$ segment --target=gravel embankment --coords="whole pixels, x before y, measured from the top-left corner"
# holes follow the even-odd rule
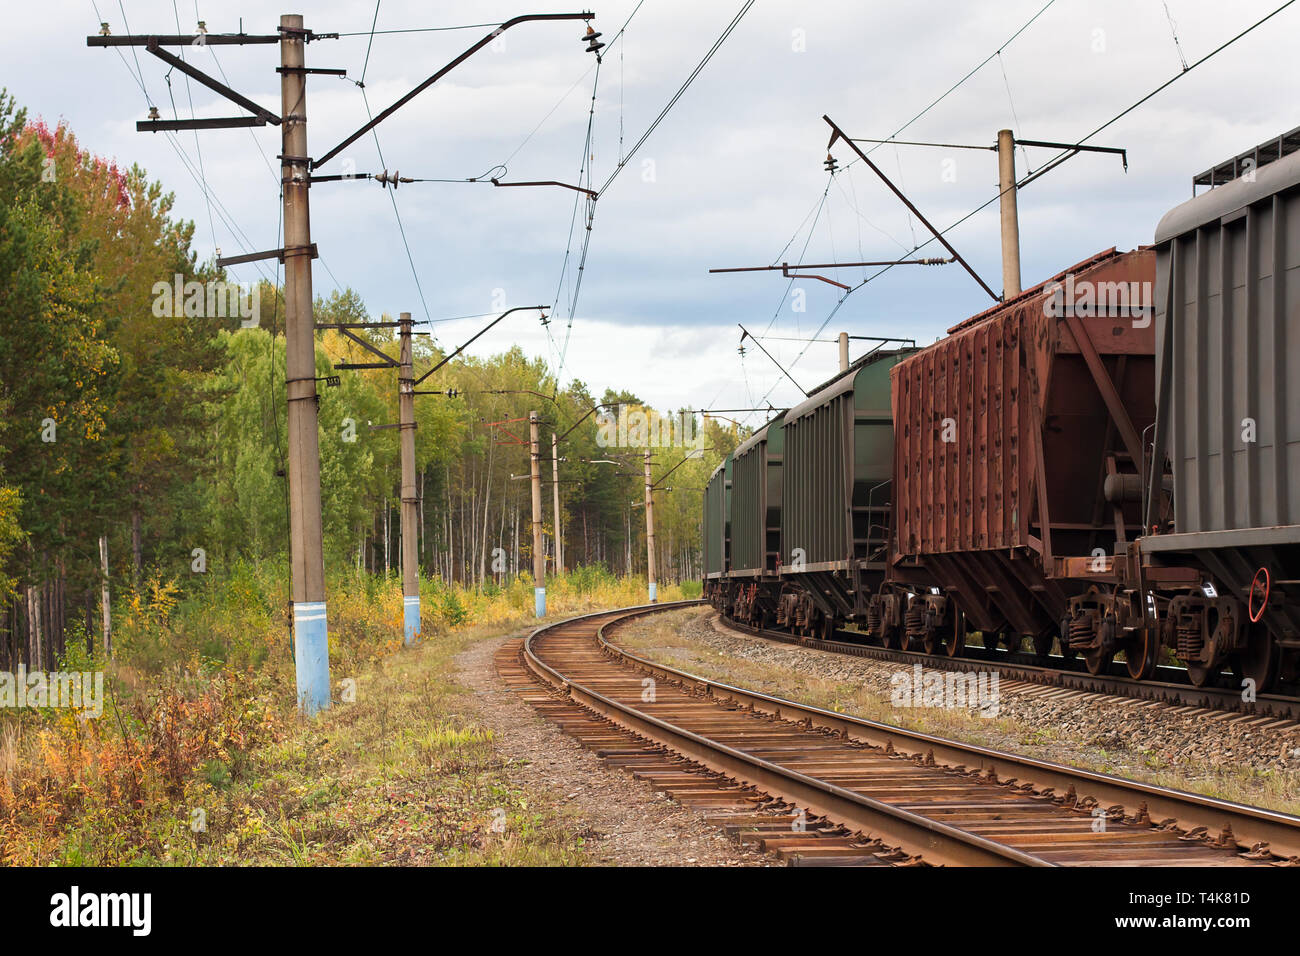
[[[649,618],[620,629],[613,637],[615,642],[673,666],[761,691],[895,725],[1050,760],[1300,813],[1300,735],[1295,724],[1270,729],[1251,725],[1230,715],[1186,715],[1165,704],[1081,695],[1046,699],[1042,694],[1000,687],[995,717],[984,717],[971,707],[904,707],[890,702],[897,685],[905,681],[897,664],[790,646],[727,629],[712,610],[694,608]]]

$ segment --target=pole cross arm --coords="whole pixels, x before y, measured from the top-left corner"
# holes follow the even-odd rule
[[[167,132],[235,128],[258,127],[267,125],[267,121],[260,116],[240,116],[224,118],[208,118],[185,120],[149,120],[137,121],[136,132]]]
[[[773,265],[749,267],[711,268],[710,273],[725,273],[767,271],[780,271],[784,273],[789,269],[822,269],[864,267],[905,265],[937,265],[948,264],[956,260],[950,258],[933,257],[929,258],[905,259],[834,263],[804,263]]]
[[[662,483],[676,470],[688,461],[697,460],[702,458],[705,451],[713,450],[712,445],[711,447],[694,449],[676,464],[652,483],[651,488],[658,489]]]
[[[216,262],[217,266],[221,267],[274,258],[282,262],[292,256],[308,255],[314,259],[319,257],[316,244],[312,243],[305,246],[295,246],[218,258]]]
[[[552,180],[548,181],[503,182],[493,177],[490,181],[494,187],[520,187],[553,186],[564,188],[585,194],[594,200],[598,198],[598,193],[590,189],[570,184]]]
[[[397,367],[399,362],[354,333],[351,329],[345,326],[341,326],[337,329],[346,337],[384,360],[383,364],[368,365],[363,367]]]
[[[399,109],[479,50],[490,43],[506,30],[523,22],[555,20],[591,20],[595,15],[590,11],[582,13],[562,14],[534,14],[519,16],[506,21],[436,72],[410,92],[377,115],[359,129],[321,157],[313,166],[322,166]]]
[[[225,45],[276,44],[281,41],[280,35],[221,34],[209,34],[145,35],[127,35],[117,36],[93,35],[86,38],[88,47],[148,46],[152,44],[172,46],[202,46]]]
[[[576,423],[563,433],[558,436],[557,440],[562,441],[575,430],[593,414],[602,408],[616,407],[622,403],[600,403],[595,405],[582,416]]]
[[[446,365],[475,341],[501,321],[508,315],[516,311],[535,310],[542,311],[547,307],[539,305],[527,307],[514,307],[501,314],[466,342],[422,375],[415,379],[413,385],[418,385],[430,376]]]
[[[155,37],[145,46],[148,52],[167,63],[175,69],[189,76],[233,102],[243,107],[265,122],[280,126],[281,118],[228,86],[189,64],[179,57],[161,48]]]
[[[1059,148],[1068,151],[1052,160],[1045,166],[1027,176],[1016,184],[1017,189],[1022,188],[1082,152],[1091,152],[1120,154],[1124,171],[1128,171],[1127,150],[1119,147],[1107,147],[1078,144],[1016,139],[1015,143],[1021,145]]]
[[[1126,148],[1089,145],[1078,143],[1068,143],[1023,139],[1015,139],[1014,142],[1018,145],[1062,149],[1067,149],[1077,152],[1081,151],[1118,154],[1121,158],[1124,169],[1128,170],[1127,153]]]

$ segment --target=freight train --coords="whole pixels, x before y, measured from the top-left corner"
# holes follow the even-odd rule
[[[1151,245],[1127,253],[1109,249],[948,330],[948,336],[927,347],[886,340],[749,437],[714,471],[704,491],[704,597],[727,618],[823,639],[846,627],[879,644],[963,657],[968,636],[978,632],[985,648],[1019,651],[1027,638],[1043,662],[1109,673],[1118,657],[1131,678],[1150,679],[1158,663],[1174,657],[1197,686],[1231,681],[1263,692],[1300,669],[1300,154],[1300,137],[1290,134],[1196,178],[1212,187],[1163,216]]]

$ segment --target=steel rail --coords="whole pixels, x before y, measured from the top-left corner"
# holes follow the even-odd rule
[[[658,742],[703,765],[867,833],[930,863],[972,866],[1056,866],[1046,860],[768,761],[636,710],[567,677],[541,659],[534,645],[537,639],[558,628],[601,618],[611,618],[596,631],[602,646],[615,650],[603,639],[604,626],[660,611],[696,605],[701,602],[687,601],[585,615],[538,628],[524,640],[525,661],[534,674],[583,705],[621,726]],[[668,668],[663,670],[699,684],[730,690],[722,685]]]
[[[1180,826],[1189,829],[1202,826],[1214,832],[1228,823],[1236,840],[1248,848],[1266,842],[1276,856],[1300,859],[1300,817],[1229,801],[967,744],[831,711],[715,681],[649,660],[611,643],[604,635],[607,625],[602,626],[598,636],[603,649],[622,660],[663,677],[694,684],[716,699],[721,698],[788,720],[805,722],[879,747],[892,743],[896,751],[903,748],[922,753],[933,751],[935,762],[992,770],[1000,780],[1010,777],[1059,791],[1073,787],[1080,797],[1091,795],[1101,803],[1119,803],[1134,811],[1144,801],[1153,820],[1174,816]],[[621,620],[653,613],[654,607],[624,616]],[[680,602],[663,608],[678,608],[704,602]]]

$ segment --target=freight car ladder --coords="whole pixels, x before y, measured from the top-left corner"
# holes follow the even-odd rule
[[[892,537],[892,480],[887,480],[873,487],[868,494],[868,500],[865,506],[854,505],[853,510],[854,544],[854,555],[865,555],[865,569],[884,572],[888,555],[888,545]],[[858,535],[858,529],[865,529],[865,538]]]

